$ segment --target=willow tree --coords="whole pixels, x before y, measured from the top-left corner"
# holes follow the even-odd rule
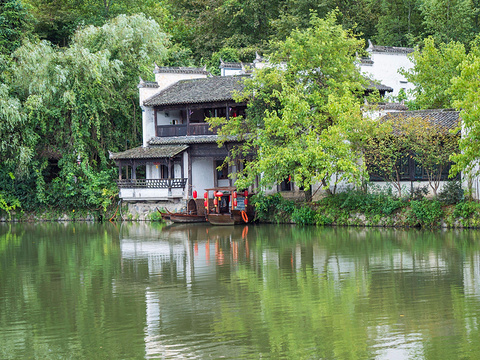
[[[359,138],[363,121],[358,94],[363,94],[363,80],[355,64],[356,53],[362,49],[363,43],[336,23],[336,13],[330,13],[325,19],[312,16],[309,29],[293,31],[285,41],[272,43],[273,52],[269,56],[269,66],[256,72],[252,78],[246,81],[246,88],[237,101],[248,101],[247,118],[213,119],[212,126],[220,126],[219,134],[223,136],[236,135],[244,142],[234,150],[230,160],[253,153],[253,157],[237,175],[236,186],[245,187],[254,183],[255,178],[259,177],[261,186],[270,187],[287,178],[306,189],[306,197],[310,198],[312,185],[319,182],[328,190],[333,174],[338,174],[337,180],[355,181],[360,179],[363,169],[357,162],[361,156],[355,146]]]
[[[42,192],[42,172],[47,167],[46,158],[59,158],[59,178],[51,182],[57,187],[50,191],[53,204],[60,204],[59,196],[70,196],[72,201],[65,201],[66,206],[77,200],[82,205],[80,191],[87,199],[82,203],[89,202],[98,206],[105,205],[102,194],[104,188],[113,189],[113,180],[109,175],[108,150],[115,151],[123,150],[142,142],[140,129],[141,113],[138,109],[138,94],[135,90],[140,74],[155,61],[160,61],[166,52],[167,38],[155,21],[147,19],[142,15],[117,17],[101,27],[85,27],[77,31],[70,46],[60,49],[45,41],[35,43],[27,42],[15,51],[9,86],[12,103],[21,111],[16,122],[27,122],[36,136],[35,144],[26,144],[29,153],[37,162],[32,168],[34,174],[38,174],[37,196],[41,202],[48,202]],[[24,136],[19,139],[25,144]],[[80,159],[82,166],[77,165]]]

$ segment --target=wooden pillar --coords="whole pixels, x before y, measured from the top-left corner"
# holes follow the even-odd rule
[[[168,160],[167,176],[168,180],[168,194],[171,195],[172,187],[172,177],[173,179],[172,172],[172,160],[170,157]]]
[[[122,162],[120,159],[118,163],[119,175],[119,180],[122,180]]]
[[[226,119],[229,120],[229,105],[227,102],[226,107]]]
[[[168,177],[169,179],[173,179],[174,175],[173,177],[172,160],[172,158],[169,158],[168,161]]]
[[[190,135],[190,109],[188,106],[186,109],[186,115],[187,131],[187,135]]]
[[[132,169],[132,179],[136,179],[136,167],[137,165],[135,160],[133,160]]]
[[[155,132],[155,136],[158,137],[158,133],[157,120],[157,110],[158,109],[154,108],[154,124]]]
[[[188,197],[191,197],[192,195],[192,165],[191,152],[190,147],[187,151],[188,167]]]
[[[184,155],[182,152],[181,157],[181,178],[183,179],[185,177],[184,174],[185,170],[184,172]]]

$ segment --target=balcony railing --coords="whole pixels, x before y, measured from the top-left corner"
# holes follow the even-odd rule
[[[176,125],[163,125],[157,126],[157,136],[160,137],[180,136],[193,135],[213,135],[217,132],[209,130],[209,124],[205,123],[191,123],[187,126],[186,124]]]
[[[117,184],[119,188],[166,188],[170,189],[173,188],[185,188],[187,180],[186,178],[175,178],[173,179],[127,179],[117,180]]]

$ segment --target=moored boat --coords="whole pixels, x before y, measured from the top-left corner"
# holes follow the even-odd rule
[[[243,197],[238,195],[235,187],[215,187],[217,188],[206,189],[204,202],[207,221],[214,225],[238,225],[247,223],[253,221],[254,217],[253,207],[248,204],[248,192],[243,192]],[[209,192],[213,192],[213,199],[210,199]]]

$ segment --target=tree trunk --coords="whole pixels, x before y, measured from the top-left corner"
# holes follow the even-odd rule
[[[307,203],[312,201],[312,187],[311,185],[307,187],[304,190],[305,200]]]
[[[326,192],[329,196],[332,195],[333,195],[329,187],[327,187],[327,183],[326,183],[325,179],[322,179],[322,185]]]

